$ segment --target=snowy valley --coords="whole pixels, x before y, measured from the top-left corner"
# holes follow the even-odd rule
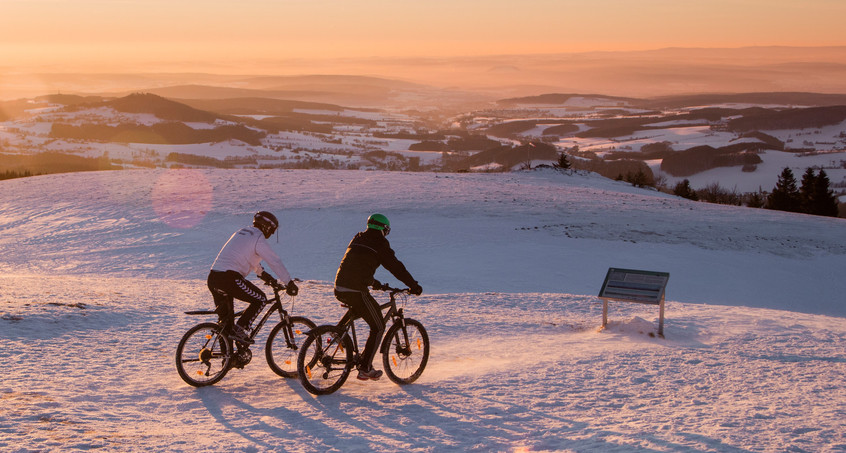
[[[846,96],[809,93],[760,93],[639,98],[572,94],[550,94],[503,99],[471,92],[453,92],[380,78],[350,78],[339,77],[300,80],[300,91],[234,90],[211,86],[167,87],[123,95],[50,95],[0,102],[0,162],[7,171],[55,172],[40,161],[70,155],[66,167],[109,168],[285,168],[471,172],[507,171],[553,164],[563,153],[574,167],[597,172],[612,179],[643,171],[651,185],[670,188],[687,178],[695,190],[714,185],[739,194],[771,191],[782,168],[790,168],[797,177],[807,168],[824,169],[835,193],[846,199]],[[354,82],[359,90],[378,93],[366,98],[345,96],[342,90]]]

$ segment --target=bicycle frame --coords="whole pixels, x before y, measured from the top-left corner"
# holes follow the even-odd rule
[[[351,336],[354,350],[354,359],[357,363],[360,358],[360,354],[354,320],[361,318],[353,312],[352,307],[347,306],[348,309],[336,326],[337,328]],[[404,320],[403,309],[396,306],[396,296],[404,291],[396,288],[391,288],[389,293],[390,297],[390,301],[384,304],[379,305],[380,311],[388,308],[383,317],[383,323],[387,328],[389,320],[395,323],[400,322]],[[381,339],[379,351],[383,351],[388,341],[386,337]],[[408,334],[403,329],[404,335]]]
[[[274,297],[257,324],[252,330],[249,339],[254,340],[274,311],[278,311],[280,317],[280,321],[286,321],[291,317],[282,305],[281,297],[279,288],[274,287]],[[292,340],[294,336],[290,323],[287,323],[284,332],[286,343],[288,347],[294,347]],[[216,310],[200,310],[198,311],[187,311],[186,314],[193,315],[205,315],[218,314]],[[242,314],[243,310],[233,313],[232,319],[228,322],[234,322],[234,319]],[[222,326],[226,321],[220,320],[218,323]]]
[[[287,310],[283,308],[280,295],[278,291],[275,291],[275,301],[264,314],[250,335],[250,339],[254,339],[274,311],[279,311],[280,321],[285,322],[284,335],[287,347],[297,348],[293,341],[294,335],[291,322],[289,322],[290,316]]]

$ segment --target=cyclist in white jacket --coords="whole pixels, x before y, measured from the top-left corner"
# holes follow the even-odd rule
[[[266,240],[278,229],[278,220],[271,212],[261,211],[254,215],[253,226],[245,227],[235,232],[224,245],[212,265],[208,278],[208,286],[213,296],[220,317],[227,326],[233,325],[231,332],[234,339],[242,343],[250,344],[249,331],[255,319],[268,302],[267,295],[245,277],[252,272],[261,275],[267,273],[261,265],[262,261],[266,262],[281,284],[285,286],[286,293],[292,296],[298,294],[298,289],[280,258],[271,248]],[[245,301],[250,304],[234,325],[232,321],[234,316],[233,299]]]

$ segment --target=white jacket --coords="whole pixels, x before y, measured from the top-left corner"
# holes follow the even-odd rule
[[[261,231],[252,225],[236,231],[229,239],[219,253],[212,265],[211,270],[218,271],[235,271],[245,277],[251,272],[255,272],[257,275],[264,271],[260,261],[265,261],[280,282],[287,284],[291,279],[290,275],[279,256],[273,251]]]

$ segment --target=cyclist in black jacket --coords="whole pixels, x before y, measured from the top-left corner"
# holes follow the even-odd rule
[[[363,353],[362,362],[359,369],[358,380],[378,380],[381,376],[383,371],[372,369],[372,363],[385,327],[379,304],[369,293],[368,286],[382,286],[374,277],[375,272],[380,265],[384,267],[395,277],[409,287],[411,294],[418,295],[422,294],[422,289],[395,254],[386,238],[390,231],[390,223],[386,216],[379,214],[372,214],[367,221],[367,229],[356,234],[348,246],[335,276],[335,295],[338,300],[347,305],[368,324],[370,330]]]

